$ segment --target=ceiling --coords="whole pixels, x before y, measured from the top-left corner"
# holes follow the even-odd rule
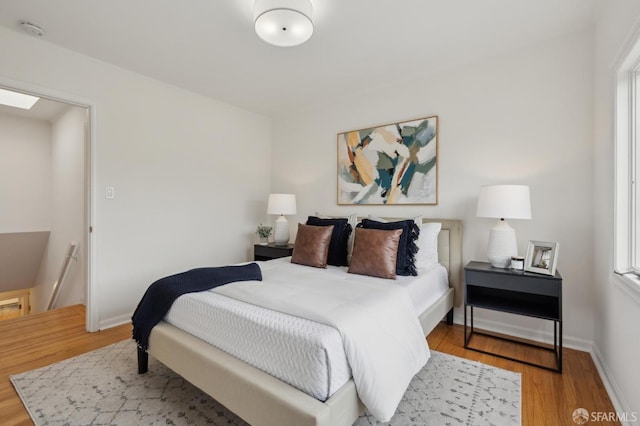
[[[495,55],[585,29],[592,24],[596,0],[314,0],[314,34],[306,44],[290,48],[278,48],[262,42],[253,31],[253,0],[108,0],[0,0],[0,25],[19,31],[19,21],[29,21],[45,29],[43,40],[213,98],[269,115],[275,115],[328,102],[420,75],[450,69],[481,58]]]

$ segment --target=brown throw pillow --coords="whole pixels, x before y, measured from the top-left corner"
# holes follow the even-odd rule
[[[358,274],[391,279],[396,279],[396,262],[398,246],[403,229],[387,230],[356,228],[353,253],[348,272]]]
[[[321,268],[326,268],[329,246],[334,227],[333,225],[329,226],[318,226],[298,224],[298,229],[292,256],[291,262],[303,265]]]

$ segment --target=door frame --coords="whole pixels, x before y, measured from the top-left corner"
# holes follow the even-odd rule
[[[99,309],[96,284],[96,274],[97,245],[95,241],[96,208],[97,202],[95,186],[96,182],[96,165],[97,105],[95,101],[65,92],[21,81],[14,80],[0,76],[0,88],[24,93],[84,108],[88,111],[88,121],[85,132],[85,182],[84,207],[85,230],[83,238],[86,263],[85,282],[85,295],[86,313],[85,328],[90,332],[99,331],[100,327],[99,316]]]

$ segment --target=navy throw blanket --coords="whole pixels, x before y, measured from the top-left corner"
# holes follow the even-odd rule
[[[162,320],[178,297],[187,293],[204,291],[222,285],[237,281],[248,281],[253,280],[262,281],[262,276],[260,268],[255,262],[246,265],[200,268],[195,269],[174,275],[162,278],[150,285],[137,307],[132,317],[133,327],[133,338],[137,343],[139,347],[145,350],[148,348],[148,341],[152,328]]]

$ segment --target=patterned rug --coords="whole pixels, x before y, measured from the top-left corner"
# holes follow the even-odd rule
[[[224,407],[151,357],[148,374],[138,375],[136,349],[133,341],[124,341],[95,351],[39,369],[12,376],[11,381],[36,425],[233,425],[248,425]],[[432,351],[432,355],[427,365],[415,376],[390,423],[392,425],[501,425],[519,425],[521,420],[520,374],[511,372],[468,360]],[[366,412],[355,422],[357,426],[381,424]]]

